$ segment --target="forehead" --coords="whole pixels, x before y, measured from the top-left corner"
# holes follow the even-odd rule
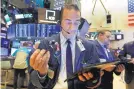
[[[111,32],[107,31],[106,30],[105,35],[111,35]]]
[[[77,11],[73,9],[64,9],[63,12],[63,19],[70,19],[68,18],[72,19],[75,19],[80,18],[80,11]]]

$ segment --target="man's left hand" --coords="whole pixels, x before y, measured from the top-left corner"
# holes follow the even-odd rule
[[[83,81],[90,80],[92,77],[93,79],[93,74],[89,72],[88,73],[84,73],[78,76],[79,80],[85,82]]]
[[[115,71],[118,72],[122,72],[125,68],[123,64],[119,64],[119,66],[118,64]]]
[[[79,80],[84,82],[85,81],[89,80],[94,77],[92,73],[90,72],[86,73],[84,73],[78,76]],[[96,83],[98,84],[92,87],[86,87],[89,89],[93,89],[97,87],[101,84],[101,78],[100,79],[98,83]],[[100,77],[102,77],[104,75],[104,71],[101,70],[100,73]]]
[[[78,76],[79,80],[84,82],[85,81],[89,80],[94,77],[92,73],[90,72],[86,73],[82,73],[82,74]],[[100,71],[100,75],[101,77],[105,74],[104,73],[103,71]]]
[[[131,63],[133,63],[134,65],[134,58],[132,58],[130,62]]]

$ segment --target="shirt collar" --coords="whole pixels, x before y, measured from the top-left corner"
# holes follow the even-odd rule
[[[65,43],[67,40],[63,35],[61,31],[60,33],[60,40],[61,44],[65,44]]]
[[[66,37],[65,39],[65,35],[64,37],[61,31],[60,33],[60,38],[61,44],[65,44],[68,39]],[[72,45],[73,44],[75,43],[76,36],[75,35],[70,39],[69,39]]]
[[[104,47],[104,44],[100,41],[97,39],[97,40],[102,47]]]

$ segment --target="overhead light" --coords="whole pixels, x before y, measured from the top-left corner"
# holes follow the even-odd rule
[[[24,18],[24,15],[22,14],[16,14],[15,17],[16,19],[20,19]]]
[[[15,17],[17,19],[21,19],[28,18],[32,18],[34,16],[31,14],[16,14]]]
[[[10,4],[7,6],[12,6]]]
[[[55,21],[49,21],[43,20],[39,20],[39,23],[50,23],[57,24],[57,22]]]

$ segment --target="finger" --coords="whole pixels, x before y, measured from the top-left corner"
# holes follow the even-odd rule
[[[50,57],[50,52],[48,50],[45,55],[42,57],[41,57],[39,61],[40,61],[40,63],[39,68],[43,67],[44,64],[48,64],[48,61]]]
[[[118,68],[119,70],[123,70],[121,69],[123,68],[120,64]]]
[[[46,64],[46,62],[42,57],[41,60],[39,67],[38,65],[38,70],[44,69],[45,71],[47,69],[48,61]]]
[[[124,65],[120,65],[120,68],[119,68],[121,71],[125,69]]]
[[[48,61],[50,57],[50,52],[48,50],[46,53],[41,59],[40,66],[39,64],[38,69],[42,69],[42,67],[45,71],[47,69]]]
[[[37,54],[36,60],[42,57],[46,54],[46,50],[42,49],[38,55]]]
[[[90,79],[90,75],[89,77],[88,73],[83,73],[83,75],[88,81]]]
[[[130,63],[133,63],[134,65],[134,58],[132,59],[131,59]]]
[[[42,58],[40,58],[40,63],[37,67],[37,70],[41,72],[44,72],[46,73],[48,69],[48,61],[50,57],[50,52],[48,50]],[[44,71],[42,71],[42,70],[43,70]]]
[[[44,56],[43,55],[43,60],[46,65],[47,65],[50,58],[50,52],[48,50]]]
[[[122,65],[121,64],[116,67],[120,69],[122,68]]]
[[[39,60],[38,58],[38,61],[35,62],[33,66],[34,69],[36,70],[40,70],[41,67],[40,67],[42,64],[42,56]]]
[[[37,68],[41,60],[41,59],[46,51],[44,49],[42,50],[41,50],[39,54],[37,56],[35,60],[34,67],[35,68]],[[46,54],[45,53],[45,55],[46,55]]]
[[[40,49],[36,49],[32,55],[31,54],[30,61],[30,66],[33,66],[35,60],[37,56],[40,52]]]
[[[79,75],[78,77],[80,81],[84,81],[82,82],[86,81],[82,75]]]
[[[93,78],[93,74],[90,72],[88,72],[88,75],[91,77],[89,78]]]
[[[40,58],[39,63],[38,61],[39,65],[37,66],[37,70],[41,70],[42,68],[44,63],[43,58]]]

